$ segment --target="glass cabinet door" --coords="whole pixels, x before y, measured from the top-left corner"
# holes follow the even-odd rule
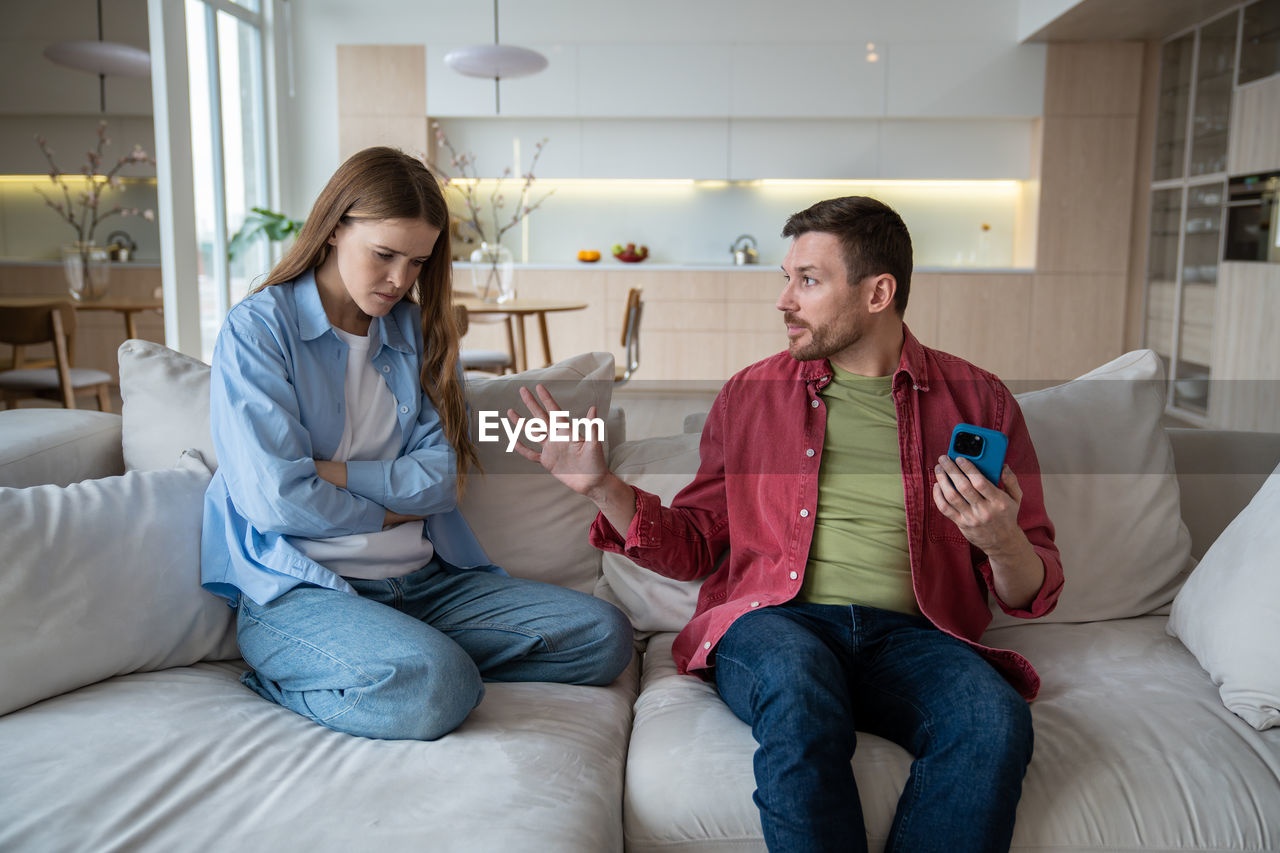
[[[1280,72],[1280,0],[1260,0],[1244,7],[1244,15],[1238,84],[1242,85]]]
[[[1195,33],[1190,33],[1164,45],[1162,50],[1153,180],[1157,181],[1183,177],[1184,171],[1188,112],[1190,107]]]
[[[1173,335],[1177,297],[1179,242],[1181,231],[1183,190],[1178,188],[1153,191],[1150,223],[1145,329],[1146,346],[1156,351],[1164,363],[1166,375],[1172,375]]]
[[[1181,290],[1178,317],[1177,363],[1174,372],[1174,407],[1207,414],[1209,396],[1217,279],[1220,254],[1225,181],[1188,186],[1183,242]]]
[[[1197,64],[1191,153],[1188,171],[1190,176],[1226,172],[1226,165],[1239,13],[1230,13],[1201,28]]]

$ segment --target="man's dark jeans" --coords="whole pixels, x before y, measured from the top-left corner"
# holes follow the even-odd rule
[[[739,618],[717,645],[715,675],[720,695],[736,715],[751,726],[759,747],[754,755],[755,797],[770,853],[867,850],[863,816],[850,761],[856,742],[855,729],[879,735],[906,748],[915,758],[884,850],[910,852],[1007,851],[1033,741],[1031,718],[1026,701],[972,649],[932,626],[926,619],[868,607],[794,603],[750,612]]]

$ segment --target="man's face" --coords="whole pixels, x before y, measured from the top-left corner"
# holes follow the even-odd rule
[[[863,336],[867,327],[867,312],[862,304],[863,284],[849,285],[839,240],[834,235],[823,232],[808,232],[795,237],[782,265],[786,284],[775,306],[783,312],[789,343],[789,353],[795,360],[812,360],[836,357],[855,346]]]

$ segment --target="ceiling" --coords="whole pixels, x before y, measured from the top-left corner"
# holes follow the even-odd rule
[[[1204,21],[1238,5],[1241,0],[1083,0],[1026,38],[1027,42],[1077,42],[1161,39]]]

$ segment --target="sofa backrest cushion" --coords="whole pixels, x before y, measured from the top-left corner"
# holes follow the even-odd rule
[[[124,471],[121,449],[122,416],[102,412],[43,407],[15,409],[0,412],[0,486],[21,487],[47,484],[64,485],[86,479],[118,475]]]
[[[1018,396],[1041,465],[1046,506],[1056,529],[1056,541],[1063,557],[1066,580],[1058,607],[1042,621],[1077,622],[1137,616],[1169,604],[1191,566],[1188,531],[1180,516],[1179,493],[1169,441],[1160,423],[1165,397],[1163,375],[1158,356],[1147,350],[1131,352],[1071,382]],[[697,584],[677,584],[635,566],[623,556],[606,554],[603,560],[601,594],[622,606],[639,630],[680,630],[693,614]],[[698,434],[687,434],[624,444],[613,452],[610,465],[623,480],[656,493],[666,502],[694,476],[698,463]],[[1023,621],[1003,614],[993,600],[993,627]]]
[[[700,581],[688,582],[675,581],[641,568],[621,554],[603,553],[600,581],[595,594],[617,605],[629,616],[636,631],[643,633],[680,630],[693,616]],[[613,449],[609,458],[611,470],[627,483],[655,494],[667,505],[681,489],[691,481],[699,465],[700,432],[686,432],[681,434],[624,443]]]
[[[201,660],[238,658],[232,611],[222,600],[203,590],[198,582],[202,499],[211,475],[201,460],[190,456],[169,470],[131,473],[62,486],[44,485],[21,489],[0,487],[0,554],[4,555],[0,588],[0,714],[115,675],[191,664]]]
[[[1280,513],[1280,467],[1276,468],[1247,506],[1212,545],[1175,598],[1167,627],[1168,633],[1181,639],[1213,680],[1226,707],[1259,730],[1280,726],[1280,569],[1280,526],[1275,522]]]
[[[186,449],[196,449],[214,471],[217,463],[210,432],[210,367],[201,361],[179,353],[160,344],[143,340],[126,340],[118,349],[123,425],[122,443],[126,470],[155,470],[173,467]]]
[[[507,434],[499,424],[493,426],[497,441],[476,444],[485,474],[469,477],[460,507],[490,559],[516,576],[591,592],[600,572],[600,554],[587,543],[585,533],[596,513],[592,504],[556,481],[539,466],[508,450]],[[173,466],[185,448],[196,448],[216,471],[210,431],[208,365],[151,342],[131,340],[120,346],[119,361],[123,399],[123,440],[126,464],[130,469],[151,470]],[[551,366],[510,375],[468,380],[468,397],[475,438],[481,412],[495,413],[504,420],[508,408],[527,416],[518,389],[543,383],[572,417],[584,417],[592,405],[604,420],[610,412],[613,383],[613,359],[610,353],[583,353]],[[621,416],[614,420],[618,431],[623,430]]]
[[[1161,424],[1167,387],[1161,362],[1152,350],[1140,350],[1126,354],[1068,383],[1018,396],[1041,467],[1045,503],[1063,561],[1065,581],[1056,610],[1041,619],[1046,622],[1082,622],[1138,616],[1170,604],[1192,565],[1189,531],[1181,518],[1179,490],[1170,442]],[[1022,621],[1000,612],[993,599],[993,628]]]
[[[1192,534],[1191,554],[1199,560],[1231,522],[1258,492],[1280,460],[1280,432],[1258,432],[1189,428],[1168,428],[1168,433],[1175,458],[1183,518]]]

